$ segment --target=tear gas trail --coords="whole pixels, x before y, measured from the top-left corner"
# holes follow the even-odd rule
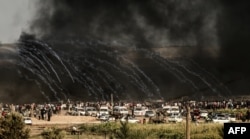
[[[67,98],[87,100],[108,100],[112,93],[116,100],[128,99],[141,100],[149,98],[156,99],[163,98],[167,99],[188,96],[197,99],[212,95],[226,97],[237,95],[248,94],[249,86],[249,64],[250,60],[248,56],[249,48],[247,47],[249,43],[248,38],[250,30],[249,25],[249,5],[238,2],[234,2],[211,0],[194,0],[190,1],[174,0],[146,0],[142,1],[136,0],[83,0],[79,1],[73,0],[39,0],[37,4],[37,12],[29,29],[21,35],[18,43],[18,51],[15,50],[15,60],[19,61],[12,63],[15,67],[12,71],[20,71],[18,76],[28,80],[23,82],[21,92],[30,84],[34,85],[31,96],[43,96],[46,101],[63,100]],[[0,94],[10,92],[16,91],[2,88]],[[7,50],[0,47],[0,53]],[[21,87],[17,85],[17,90]]]

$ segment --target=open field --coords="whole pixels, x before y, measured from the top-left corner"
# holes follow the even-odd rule
[[[31,127],[31,136],[39,134],[43,131],[44,128],[48,127],[52,127],[65,128],[73,126],[78,125],[85,123],[90,124],[100,123],[100,121],[97,121],[95,117],[85,116],[69,116],[59,115],[55,115],[51,117],[51,121],[41,120],[40,120],[36,118],[32,118],[32,126],[27,125],[30,129]]]
[[[30,126],[31,130],[31,139],[43,139],[39,135],[43,130],[44,128],[49,127],[55,127],[59,128],[66,129],[72,126],[76,126],[80,127],[84,129],[83,135],[71,135],[67,132],[66,139],[103,139],[107,138],[115,133],[121,126],[119,122],[113,123],[102,123],[95,121],[93,117],[80,117],[63,116],[57,119],[58,122],[59,119],[64,120],[57,123],[55,121],[51,122],[34,120],[34,125]],[[154,138],[158,138],[166,136],[166,138],[172,137],[178,139],[176,138],[181,138],[185,137],[185,122],[181,123],[177,123],[155,124],[129,124],[129,129],[133,137],[140,138],[149,139]],[[191,137],[201,139],[205,136],[209,139],[209,138],[218,139],[222,139],[221,134],[220,136],[222,130],[223,124],[205,123],[201,123],[197,124],[193,123],[191,125]],[[71,119],[72,123],[69,122]],[[106,133],[103,132],[105,129]]]
[[[51,118],[51,121],[39,120],[35,118],[32,118],[33,122],[33,126],[26,126],[31,129],[31,139],[43,139],[39,136],[44,129],[50,127],[55,127],[60,128],[66,130],[73,126],[76,126],[80,128],[84,129],[83,134],[81,135],[71,135],[67,132],[66,139],[94,139],[105,139],[105,134],[103,131],[105,130],[106,134],[106,138],[107,138],[117,131],[120,127],[120,122],[112,123],[102,123],[99,121],[97,121],[95,117],[83,116],[56,116],[56,115]],[[185,134],[185,122],[181,123],[177,123],[155,124],[129,124],[129,128],[134,137],[147,139],[154,138],[158,138],[161,136],[166,136],[166,134],[172,136],[176,138],[182,138]],[[197,124],[193,123],[191,125],[191,138],[197,138],[202,139],[202,136],[206,135],[206,137],[211,138],[216,138],[220,139],[220,130],[223,126],[223,124],[205,123],[201,123]]]
[[[64,112],[59,115],[54,115],[51,117],[51,121],[42,120],[32,117],[33,126],[26,126],[31,129],[31,139],[43,139],[40,135],[45,128],[56,127],[66,131],[70,129],[75,126],[83,131],[83,135],[71,135],[70,132],[65,132],[67,133],[65,139],[103,139],[113,137],[121,127],[121,123],[117,122],[104,123],[96,119],[96,117],[86,116],[74,116],[66,115]],[[164,139],[170,138],[181,139],[185,137],[185,116],[182,123],[173,123],[153,124],[149,124],[148,121],[150,119],[143,117],[135,117],[141,121],[145,118],[146,120],[146,124],[138,123],[140,124],[129,124],[129,130],[130,134],[133,138],[144,139],[149,139],[160,138]],[[223,139],[223,124],[207,123],[203,120],[199,120],[197,123],[191,122],[191,139]],[[245,112],[247,110],[243,109],[241,110],[217,110],[222,112],[237,113],[241,111]],[[236,123],[242,122],[241,120],[237,120]]]

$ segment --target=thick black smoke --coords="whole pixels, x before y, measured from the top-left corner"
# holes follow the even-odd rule
[[[248,38],[250,30],[249,25],[249,5],[242,2],[229,2],[225,0],[185,0],[146,0],[142,1],[138,0],[50,0],[46,1],[42,0],[37,3],[37,13],[30,27],[31,36],[23,35],[20,40],[21,53],[22,69],[20,75],[39,87],[40,91],[33,91],[40,93],[42,89],[48,98],[54,100],[58,97],[63,99],[69,97],[87,99],[108,99],[111,93],[115,94],[116,99],[126,99],[151,98],[174,98],[188,96],[201,99],[205,96],[223,96],[248,94],[249,89],[249,68],[248,47],[249,43]],[[53,51],[46,53],[50,47],[61,57],[62,64]],[[50,86],[46,85],[45,79],[36,75],[43,75]],[[26,61],[28,57],[36,58],[36,60]],[[41,73],[38,67],[45,67]],[[35,41],[33,36],[43,42]],[[48,74],[43,74],[46,69]],[[47,58],[41,57],[41,53]],[[45,64],[39,60],[44,60]]]
[[[201,47],[191,51],[201,51],[204,49],[212,49],[217,47],[216,24],[217,15],[220,11],[219,10],[218,2],[214,1],[201,1],[197,0],[184,2],[179,0],[159,1],[148,0],[144,1],[122,0],[111,0],[105,1],[97,0],[93,1],[87,0],[80,1],[56,0],[39,3],[39,11],[32,27],[33,31],[44,39],[51,39],[68,40],[72,38],[77,39],[75,38],[95,40],[98,39],[107,42],[119,41],[127,43],[132,43],[139,47],[158,47],[177,46],[192,47],[197,46]],[[212,48],[202,48],[204,47],[214,47]]]

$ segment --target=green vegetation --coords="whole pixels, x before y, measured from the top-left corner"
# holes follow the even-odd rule
[[[40,136],[32,137],[32,139],[64,139],[69,138],[76,139],[80,138],[81,139],[135,139],[181,139],[185,138],[185,123],[167,124],[140,124],[118,123],[103,123],[101,124],[85,124],[81,125],[78,129],[84,132],[82,135],[72,135],[68,132],[67,134],[65,131],[55,128],[51,128],[45,129],[43,133]],[[198,124],[192,123],[191,126],[191,139],[223,139],[223,124],[207,123],[202,124]]]
[[[84,134],[80,135],[71,135],[63,129],[58,128],[54,127],[50,128],[45,128],[41,135],[31,138],[33,139],[53,139],[76,138],[95,138],[104,139],[102,138],[109,139],[143,139],[183,139],[185,136],[185,123],[157,124],[132,124],[124,122],[117,123],[109,122],[111,123],[91,124],[82,124],[78,129]],[[3,139],[15,138],[16,139],[29,139],[30,129],[26,128],[21,115],[17,113],[12,113],[0,118],[0,138]],[[191,139],[223,139],[223,124],[207,123],[202,123],[198,124],[192,123],[190,129],[191,127]]]
[[[248,109],[218,109],[214,112],[218,112],[225,113],[234,114],[241,113],[246,114],[246,113]]]
[[[185,125],[184,123],[174,124],[143,124],[115,123],[102,123],[104,124],[94,125],[88,125],[86,124],[81,126],[81,129],[83,129],[85,135],[90,135],[103,136],[107,135],[111,138],[124,139],[135,139],[133,138],[140,139],[183,139],[185,136]],[[195,124],[191,124],[191,138],[194,139],[222,139],[223,137],[223,124],[205,123],[207,124],[201,124],[197,125]]]
[[[131,132],[129,128],[129,126],[127,122],[120,122],[121,125],[118,132],[116,132],[116,137],[120,139],[128,139],[130,137],[129,132]]]
[[[53,128],[45,128],[43,132],[41,134],[43,138],[44,139],[64,139],[64,138],[66,134],[66,132],[65,131],[55,127],[51,127]]]
[[[24,123],[23,118],[20,114],[16,113],[11,113],[5,116],[6,117],[1,117],[0,120],[0,138],[3,139],[28,139],[29,137],[30,129],[26,128]]]

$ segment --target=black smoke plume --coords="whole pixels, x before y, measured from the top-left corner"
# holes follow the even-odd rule
[[[159,98],[170,99],[188,96],[193,99],[199,99],[210,96],[219,96],[223,99],[232,95],[239,95],[248,94],[249,75],[248,38],[250,30],[249,25],[249,5],[242,2],[234,2],[211,0],[189,0],[185,1],[179,0],[146,0],[142,1],[136,0],[51,0],[37,2],[37,13],[30,27],[29,35],[24,33],[18,42],[19,50],[19,56],[18,75],[25,80],[22,89],[29,84],[37,86],[27,92],[31,98],[42,94],[44,100],[53,101],[63,99],[108,100],[112,92],[117,100],[129,99],[134,100],[141,100],[151,98]],[[20,87],[16,87],[18,91]]]

